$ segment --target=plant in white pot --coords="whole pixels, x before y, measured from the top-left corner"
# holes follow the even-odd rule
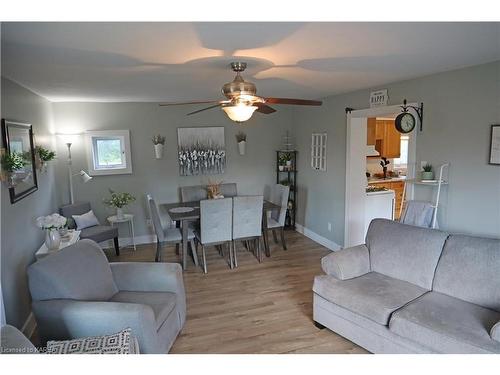
[[[246,147],[246,134],[240,131],[236,134],[236,138],[238,146],[238,150],[240,155],[245,155]]]
[[[127,192],[116,192],[110,188],[109,190],[110,194],[110,198],[102,200],[105,204],[111,207],[116,208],[116,215],[118,219],[123,219],[124,215],[123,208],[136,200],[134,196]]]
[[[162,159],[163,157],[163,152],[164,146],[166,139],[164,136],[159,135],[155,135],[152,139],[153,145],[154,145],[155,155],[156,159]]]
[[[433,168],[431,164],[426,164],[421,168],[423,169],[422,174],[422,180],[433,180],[434,177]]]
[[[46,231],[45,244],[48,250],[51,251],[59,249],[61,239],[60,235],[59,230],[65,227],[67,223],[67,218],[60,215],[56,213],[47,216],[37,217],[36,222],[37,226]]]
[[[35,158],[37,169],[42,173],[46,172],[47,170],[47,163],[55,159],[56,155],[54,151],[47,149],[41,146],[36,146],[35,149]]]

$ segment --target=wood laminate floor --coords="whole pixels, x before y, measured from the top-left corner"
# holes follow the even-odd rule
[[[271,235],[271,257],[259,264],[256,258],[240,244],[238,248],[238,268],[231,270],[224,259],[220,256],[214,247],[207,248],[208,275],[204,273],[188,258],[188,268],[184,274],[184,278],[187,296],[187,319],[185,327],[171,349],[172,353],[366,353],[366,351],[342,337],[326,329],[321,330],[315,327],[312,320],[312,285],[314,276],[322,273],[319,260],[330,251],[295,231],[286,231],[288,250],[284,251],[281,247],[273,243]],[[110,250],[105,250],[110,261],[154,261],[155,244],[138,246],[135,253],[129,248],[124,248],[119,258]],[[163,262],[179,262],[173,245],[163,250]]]

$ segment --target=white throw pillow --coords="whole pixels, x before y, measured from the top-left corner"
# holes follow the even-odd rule
[[[98,220],[92,210],[90,210],[90,211],[84,214],[80,215],[72,215],[77,227],[77,230],[81,230],[90,227],[95,226],[100,224]]]

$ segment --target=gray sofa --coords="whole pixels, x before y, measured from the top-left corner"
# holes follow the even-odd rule
[[[500,353],[500,240],[460,235],[450,235],[440,231],[406,225],[383,219],[375,219],[370,224],[365,244],[335,252],[322,259],[322,267],[326,275],[317,276],[314,281],[313,320],[374,353]]]
[[[181,266],[177,264],[167,263],[109,263],[102,250],[94,241],[85,239],[31,265],[28,269],[29,286],[32,298],[32,305],[42,343],[48,340],[62,340],[75,338],[113,334],[123,329],[132,328],[132,334],[138,339],[140,353],[167,353],[185,323],[186,313],[186,299]]]

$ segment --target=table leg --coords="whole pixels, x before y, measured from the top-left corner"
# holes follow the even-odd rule
[[[267,219],[267,212],[265,209],[263,212],[263,232],[264,242],[265,252],[267,257],[270,257],[269,240],[268,241],[267,228],[268,224]]]
[[[136,247],[135,236],[134,226],[133,219],[130,220],[130,225],[132,238],[132,242],[134,250],[135,251],[136,251]]]
[[[185,270],[187,266],[187,257],[188,249],[187,251],[188,237],[188,221],[183,220],[181,224],[182,232],[182,262],[183,270]]]

